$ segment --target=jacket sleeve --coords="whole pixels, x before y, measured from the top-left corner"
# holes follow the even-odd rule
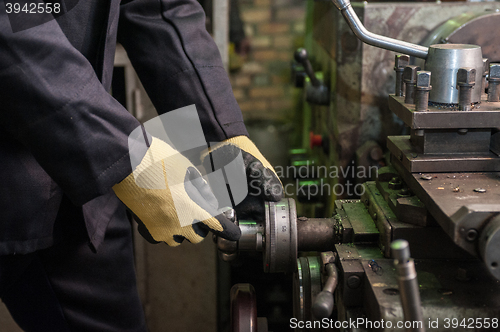
[[[196,0],[123,0],[121,6],[118,40],[125,48],[129,57],[154,105],[160,114],[192,104],[196,105],[206,140],[210,143],[241,135],[248,135],[243,122],[241,111],[233,95],[227,74],[223,67],[220,55],[214,41],[205,29],[205,15],[201,6]]]
[[[105,91],[89,62],[71,45],[55,20],[21,31],[13,32],[7,15],[2,8],[0,15],[0,130],[22,143],[32,154],[43,168],[75,203],[82,204],[106,192],[130,173],[131,168],[128,150],[128,136],[140,123]]]

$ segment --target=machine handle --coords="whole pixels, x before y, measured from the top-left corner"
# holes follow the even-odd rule
[[[335,290],[338,283],[338,272],[336,267],[334,263],[329,263],[324,267],[328,274],[328,278],[323,288],[323,291],[318,294],[316,298],[312,307],[312,313],[316,319],[321,319],[330,317],[333,311],[334,303],[333,294]]]
[[[313,86],[316,87],[320,87],[321,83],[317,78],[312,67],[311,63],[308,58],[308,54],[306,49],[304,48],[300,48],[295,52],[294,56],[295,60],[301,64],[304,68],[305,73],[307,74],[310,79]]]
[[[428,48],[418,45],[383,36],[370,32],[365,28],[354,11],[349,0],[331,0],[341,12],[354,34],[362,41],[370,45],[388,50],[394,51],[400,53],[406,54],[420,58],[426,59],[428,54]]]

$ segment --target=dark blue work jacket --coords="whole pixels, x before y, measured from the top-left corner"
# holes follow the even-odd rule
[[[0,255],[16,253],[22,254],[48,247],[54,242],[54,220],[60,207],[63,193],[76,205],[81,206],[90,239],[96,249],[102,240],[107,225],[117,210],[124,208],[110,188],[131,173],[127,139],[130,132],[139,125],[137,120],[109,95],[116,41],[122,44],[157,110],[162,113],[192,104],[196,105],[207,141],[220,141],[230,137],[247,134],[238,105],[234,99],[228,79],[215,44],[205,29],[205,16],[197,0],[79,0],[67,13],[47,22],[19,31],[11,24],[22,17],[8,17],[5,10],[0,10]]]

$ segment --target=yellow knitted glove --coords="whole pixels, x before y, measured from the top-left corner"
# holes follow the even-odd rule
[[[228,164],[233,160],[241,153],[244,165],[241,176],[246,177],[249,193],[243,202],[240,203],[236,208],[238,218],[253,218],[258,217],[258,214],[254,214],[255,210],[263,206],[261,200],[272,201],[280,201],[283,195],[283,189],[282,184],[275,170],[251,140],[245,136],[238,136],[226,140],[214,145],[209,149],[202,153],[201,158],[203,165],[209,172],[221,167],[221,165]]]
[[[121,182],[112,187],[119,199],[140,219],[155,241],[164,241],[171,246],[178,246],[185,238],[194,244],[200,242],[207,234],[206,226],[215,233],[230,240],[238,240],[241,233],[238,227],[226,218],[217,208],[217,201],[210,188],[199,172],[190,161],[169,145],[161,140],[153,137],[152,142],[145,156],[133,172]]]

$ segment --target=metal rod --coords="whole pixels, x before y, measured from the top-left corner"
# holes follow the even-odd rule
[[[392,253],[398,277],[398,281],[401,299],[405,321],[412,322],[412,328],[407,329],[407,331],[421,332],[425,331],[419,290],[416,271],[413,259],[410,258],[409,243],[405,240],[395,240],[391,245]],[[413,326],[417,322],[421,322],[421,326]]]
[[[369,32],[362,24],[351,5],[349,0],[331,0],[341,12],[354,34],[362,41],[370,45],[397,52],[406,54],[420,58],[426,59],[428,54],[428,48],[418,45],[394,39]]]

